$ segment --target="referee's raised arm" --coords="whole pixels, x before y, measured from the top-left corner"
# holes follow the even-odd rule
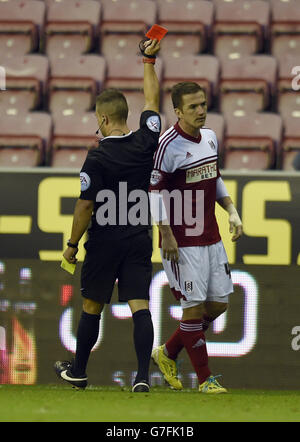
[[[144,72],[144,87],[145,105],[144,110],[151,110],[159,113],[159,109],[160,89],[159,82],[155,70],[154,66],[156,58],[156,55],[160,49],[159,41],[156,39],[152,40],[149,40],[143,43],[145,48],[143,52]]]

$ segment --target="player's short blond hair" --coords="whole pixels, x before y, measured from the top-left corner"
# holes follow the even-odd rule
[[[104,113],[108,115],[113,121],[118,122],[126,122],[128,117],[128,106],[127,101],[123,93],[118,90],[113,88],[110,88],[105,90],[98,95],[96,99],[96,113],[99,114]]]
[[[201,86],[197,83],[193,82],[182,82],[175,84],[172,88],[171,92],[171,96],[174,109],[178,108],[182,110],[182,99],[183,95],[193,94],[202,91],[206,98],[206,90]]]

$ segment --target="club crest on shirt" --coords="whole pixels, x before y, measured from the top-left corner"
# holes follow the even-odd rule
[[[81,191],[85,191],[90,187],[91,181],[90,177],[85,172],[81,172],[80,175]]]
[[[150,180],[150,184],[153,186],[157,185],[161,180],[162,178],[162,173],[157,170],[153,170],[151,174]]]
[[[152,115],[147,119],[146,123],[149,129],[154,132],[160,132],[160,120],[158,116],[156,115]]]
[[[184,282],[185,290],[188,293],[192,293],[193,289],[193,282],[191,281],[186,281]]]
[[[216,147],[213,141],[214,140],[208,140],[208,142],[210,145],[212,149],[216,150]]]

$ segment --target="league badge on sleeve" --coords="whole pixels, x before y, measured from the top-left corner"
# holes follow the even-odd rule
[[[149,129],[154,132],[160,132],[161,127],[160,126],[160,118],[156,115],[152,115],[147,119],[146,123]]]
[[[85,191],[90,187],[91,181],[91,180],[87,173],[83,172],[81,172],[80,175],[81,191]]]
[[[150,184],[153,186],[157,185],[162,179],[162,175],[160,171],[156,170],[153,170],[151,174],[150,180]]]

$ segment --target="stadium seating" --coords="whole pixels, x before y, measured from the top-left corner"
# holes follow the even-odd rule
[[[36,0],[8,0],[0,2],[0,54],[4,54],[12,56],[18,55],[22,55],[38,50],[41,37],[43,35],[43,31],[46,7],[43,2]]]
[[[291,0],[287,1],[277,0],[272,0],[271,6],[272,8],[272,18],[270,34],[270,39],[271,52],[274,56],[279,57],[286,54],[294,55],[299,57],[300,51],[300,9],[298,0]]]
[[[124,93],[125,96],[128,104],[129,110],[130,111],[134,112],[141,113],[145,104],[145,99],[144,95],[142,91],[135,91],[125,90]]]
[[[271,113],[248,113],[247,115],[239,116],[234,116],[230,114],[225,115],[226,130],[224,142],[224,167],[227,169],[244,170],[267,170],[278,166],[277,160],[282,138],[282,120],[279,115]]]
[[[84,54],[89,52],[93,49],[95,39],[99,32],[101,5],[100,1],[90,0],[60,0],[59,2],[55,0],[48,0],[47,18],[45,26],[45,50],[49,56],[62,57]]]
[[[207,42],[210,37],[211,28],[213,21],[214,8],[212,3],[208,1],[196,0],[185,1],[179,0],[157,0],[158,8],[158,20],[160,24],[168,29],[168,37],[162,42],[161,49],[161,53],[162,57],[173,56],[177,57],[186,54],[197,54],[204,51],[207,46]]]
[[[215,18],[215,22],[213,26],[213,36],[214,54],[221,58],[227,58],[234,59],[239,58],[244,55],[248,55],[258,53],[264,48],[265,38],[269,29],[270,11],[270,6],[267,1],[259,0],[253,0],[245,2],[238,1],[228,2],[216,2],[215,7],[216,13]]]
[[[155,67],[161,87],[162,132],[177,120],[171,101],[170,90],[175,83],[182,81],[194,81],[202,85],[207,91],[209,111],[206,124],[216,131],[219,142],[219,150],[224,168],[263,169],[276,167],[290,170],[298,148],[299,135],[295,130],[300,115],[299,80],[300,28],[300,0],[0,0],[0,68],[5,74],[6,90],[0,90],[0,118],[12,122],[14,117],[23,119],[32,113],[46,115],[55,120],[56,133],[53,154],[45,146],[46,137],[26,132],[22,138],[11,137],[2,124],[0,132],[1,146],[1,164],[50,164],[54,167],[79,167],[86,154],[86,144],[92,145],[95,140],[92,115],[94,111],[96,95],[105,87],[114,87],[123,91],[129,103],[128,125],[133,130],[138,129],[140,113],[144,106],[143,83],[143,66],[138,44],[152,24],[158,23],[169,30],[161,45],[161,50]],[[75,123],[84,131],[80,139],[66,138],[66,121],[73,127]],[[283,118],[285,125],[284,137],[281,145],[279,134]],[[247,125],[249,115],[255,115],[255,123]],[[8,141],[12,141],[19,155],[15,153]],[[272,139],[271,120],[276,134]]]
[[[279,72],[277,86],[277,111],[284,117],[300,116],[300,99],[299,95],[300,85],[300,67],[298,70],[297,68],[300,64],[299,56],[291,55],[284,55],[279,58],[278,62],[279,66]],[[298,81],[296,79],[298,73]]]
[[[300,116],[298,117],[288,116],[290,117],[284,118],[284,134],[282,143],[281,162],[281,168],[284,170],[294,170],[293,162],[296,156],[296,155],[300,154]]]
[[[277,72],[277,62],[274,57],[267,55],[252,55],[235,60],[221,60],[221,77],[220,82],[219,105],[221,112],[251,111],[254,112],[267,109],[272,103],[276,88]]]
[[[45,157],[49,148],[49,144],[51,139],[52,127],[52,119],[50,115],[46,113],[35,112],[19,115],[3,115],[0,119],[0,167],[33,167],[43,165]]]
[[[4,67],[6,71],[6,91],[2,91],[0,97],[0,113],[13,114],[26,113],[30,110],[40,109],[44,103],[47,85],[49,68],[49,63],[48,58],[42,55],[33,54],[21,56],[7,57],[0,55],[0,66]]]
[[[157,12],[156,2],[151,0],[101,0],[103,9],[101,27],[101,33],[119,32],[120,33],[140,33],[142,37],[149,27],[156,22]]]
[[[97,147],[98,143],[98,140],[95,134],[98,128],[98,124],[94,112],[87,112],[87,113],[71,115],[55,115],[53,118],[53,134],[51,154],[48,160],[49,164],[53,167],[74,168],[81,168],[87,154],[87,150]]]
[[[225,123],[224,116],[221,114],[210,112],[207,115],[206,121],[205,123],[205,127],[212,129],[216,134],[218,142],[218,150],[220,161],[220,166],[223,166],[223,154],[225,130]]]
[[[129,34],[109,33],[107,34],[103,34],[101,38],[101,53],[106,59],[117,58],[122,58],[120,57],[125,56],[140,55],[139,44],[141,40],[141,35],[137,34]]]
[[[143,87],[143,78],[144,68],[141,56],[120,54],[114,58],[107,59],[107,69],[105,86],[108,87],[118,88],[124,91],[128,90],[133,91],[141,91]],[[156,72],[160,82],[162,79],[163,67],[162,60],[158,58],[156,62]]]
[[[93,109],[96,96],[103,86],[105,79],[106,62],[103,57],[95,55],[82,55],[82,56],[52,59],[50,63],[51,69],[48,90],[48,108],[53,114],[56,113],[72,114],[76,112],[85,112]]]

